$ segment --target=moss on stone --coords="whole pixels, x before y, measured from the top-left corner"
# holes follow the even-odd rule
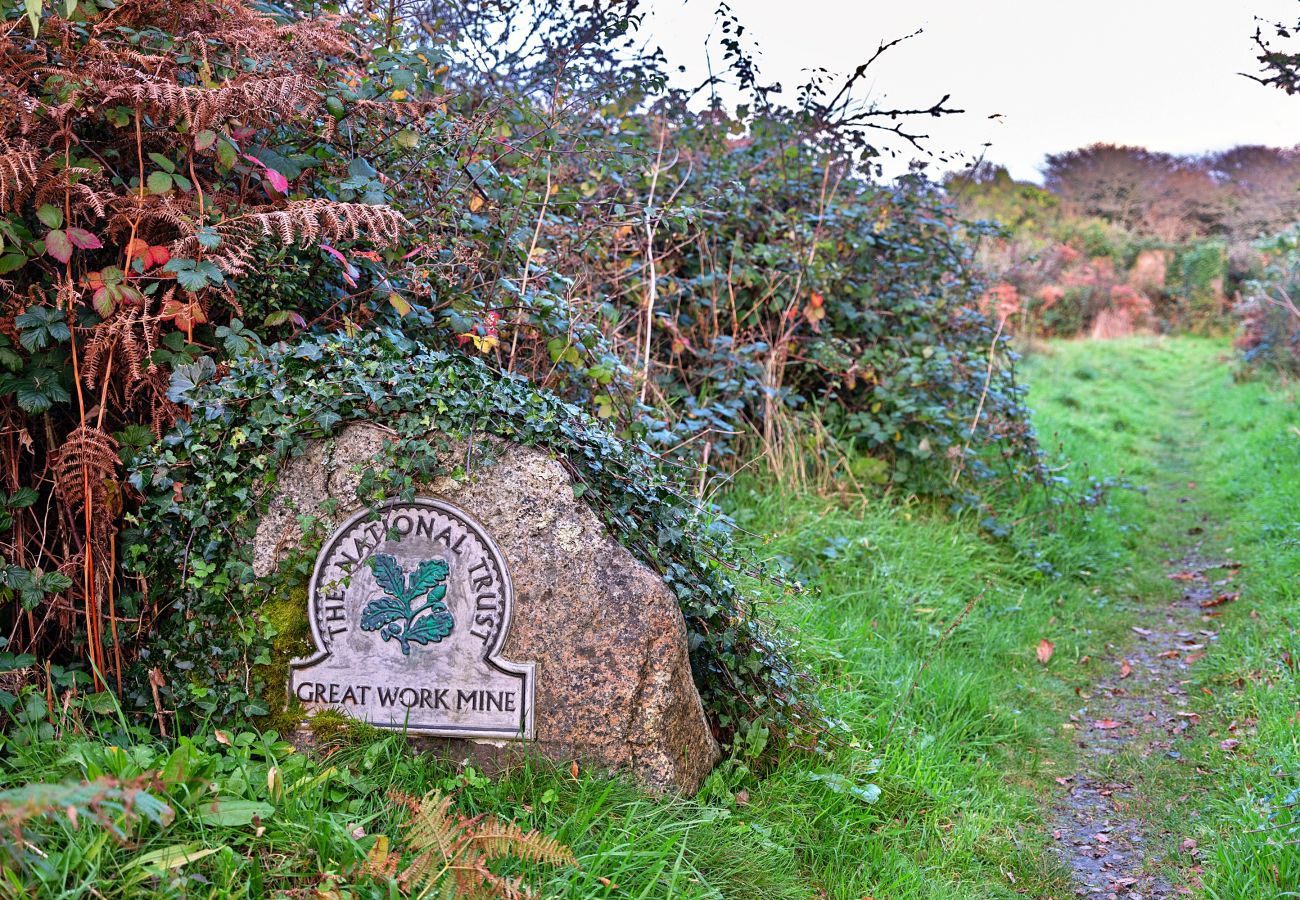
[[[265,726],[285,735],[294,732],[303,722],[304,712],[299,702],[288,694],[289,664],[292,659],[310,655],[314,649],[308,617],[308,583],[299,566],[287,564],[281,567],[281,573],[292,573],[292,577],[276,577],[277,583],[259,611],[274,632],[271,642],[270,662],[255,667],[254,674],[263,684],[262,697],[268,712],[264,718]]]
[[[348,716],[336,710],[323,708],[308,718],[306,723],[317,743],[345,744],[351,746],[363,746],[383,739],[392,733]]]

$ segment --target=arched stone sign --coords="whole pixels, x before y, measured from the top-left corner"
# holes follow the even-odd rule
[[[513,588],[504,556],[482,526],[452,504],[431,497],[387,504],[376,517],[366,509],[351,516],[336,529],[320,552],[308,592],[308,615],[317,654],[291,662],[289,690],[307,710],[333,708],[373,725],[444,737],[533,739],[534,665],[505,660],[500,653],[509,632],[514,604]]]
[[[291,662],[286,694],[307,713],[330,708],[380,727],[406,730],[416,746],[490,768],[530,756],[627,770],[649,786],[695,792],[720,755],[692,678],[685,625],[677,598],[659,575],[630,554],[580,496],[563,464],[543,451],[486,437],[448,449],[446,462],[464,470],[460,478],[437,477],[419,485],[414,502],[393,500],[372,512],[357,500],[363,473],[381,463],[391,432],[356,422],[329,439],[313,442],[283,465],[251,550],[256,577],[267,578],[306,541],[301,524],[309,518],[329,525],[302,611],[317,653]]]

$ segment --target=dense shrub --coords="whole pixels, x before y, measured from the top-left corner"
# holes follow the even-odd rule
[[[1300,375],[1300,311],[1296,302],[1300,295],[1300,233],[1294,230],[1258,245],[1267,261],[1262,274],[1247,285],[1246,297],[1241,306],[1242,328],[1237,344],[1247,365],[1278,370],[1293,375]]]
[[[724,61],[752,103],[732,113],[666,87],[662,58],[627,45],[635,17],[565,0],[528,6],[432,3],[416,15],[338,19],[304,2],[293,12],[237,3],[104,2],[33,8],[32,22],[6,31],[4,153],[0,160],[0,266],[12,298],[0,314],[3,555],[12,649],[59,661],[84,661],[145,712],[154,707],[147,671],[182,708],[256,712],[258,691],[250,672],[232,682],[197,659],[257,661],[268,627],[253,598],[206,543],[189,569],[138,568],[188,516],[194,483],[177,476],[179,498],[142,497],[123,478],[124,468],[190,439],[206,423],[184,398],[236,389],[242,367],[294,356],[336,333],[366,344],[368,334],[481,369],[541,400],[604,420],[611,435],[664,457],[694,492],[758,454],[776,471],[942,492],[985,511],[990,488],[1048,482],[1002,337],[978,309],[982,288],[953,208],[918,176],[887,187],[872,181],[872,132],[912,140],[897,112],[853,99],[863,68],[834,90],[825,80],[806,86],[793,109],[773,106],[727,10],[722,10]],[[670,577],[691,620],[726,643],[696,642],[697,672],[722,732],[780,713],[791,728],[798,705],[788,671],[768,663],[743,605],[685,545],[700,538],[650,516],[629,526],[625,538]],[[241,414],[274,417],[295,400],[284,386]],[[215,483],[240,482],[243,450],[204,463],[231,466]],[[121,520],[147,499],[140,530],[125,540]],[[182,651],[167,650],[177,633],[196,640]]]
[[[709,715],[723,739],[756,727],[789,736],[815,731],[819,725],[785,645],[771,635],[750,598],[735,584],[738,574],[761,574],[764,568],[732,548],[729,523],[678,497],[674,483],[645,449],[616,438],[579,407],[457,352],[430,350],[395,333],[374,332],[354,338],[326,336],[268,348],[255,344],[233,361],[225,379],[176,394],[195,415],[137,461],[133,483],[147,496],[129,533],[128,568],[166,598],[170,615],[141,652],[131,699],[142,709],[153,703],[144,670],[155,667],[180,675],[165,684],[168,702],[207,714],[268,714],[284,703],[283,680],[267,685],[275,629],[265,617],[244,614],[301,592],[320,540],[319,528],[303,526],[309,541],[283,572],[272,580],[252,577],[251,542],[280,463],[310,438],[327,436],[346,422],[377,417],[396,435],[381,460],[359,483],[357,501],[372,506],[396,495],[413,496],[417,485],[440,475],[465,476],[464,470],[444,468],[452,442],[486,434],[545,448],[566,463],[584,497],[637,556],[660,572],[677,595],[687,622],[693,669]]]

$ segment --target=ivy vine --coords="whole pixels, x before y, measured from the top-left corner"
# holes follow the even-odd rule
[[[260,667],[271,663],[274,631],[262,608],[287,588],[283,578],[255,579],[251,557],[252,539],[282,462],[314,439],[323,439],[354,420],[379,420],[395,431],[378,464],[359,481],[358,498],[375,508],[389,498],[412,499],[419,485],[439,475],[464,476],[446,463],[452,442],[488,434],[551,451],[571,473],[575,488],[634,555],[658,572],[677,597],[687,624],[692,671],[715,730],[725,740],[757,733],[797,741],[821,731],[824,721],[788,641],[760,614],[746,577],[771,574],[731,541],[731,523],[715,510],[702,508],[680,490],[668,468],[644,446],[621,439],[579,407],[465,355],[430,348],[396,332],[373,332],[354,337],[317,336],[292,346],[281,344],[233,360],[225,377],[173,384],[173,396],[191,409],[191,418],[135,460],[131,483],[145,496],[128,535],[127,564],[149,587],[153,608],[165,597],[166,610],[155,618],[134,680],[135,702],[151,707],[145,670],[160,667],[170,707],[220,716],[269,714]]]

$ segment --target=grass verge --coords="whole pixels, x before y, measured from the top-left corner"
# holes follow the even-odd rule
[[[530,763],[493,779],[456,763],[410,754],[396,737],[348,728],[322,760],[295,753],[273,734],[201,732],[190,740],[161,741],[107,713],[50,719],[44,697],[28,698],[0,753],[0,781],[6,787],[103,777],[126,783],[166,769],[184,747],[180,773],[159,790],[176,813],[170,824],[135,823],[118,839],[92,817],[74,823],[63,808],[28,823],[4,865],[5,891],[50,896],[262,896],[285,890],[334,892],[338,896],[394,896],[392,884],[356,874],[378,834],[401,840],[403,813],[385,792],[451,791],[462,814],[489,813],[542,831],[573,847],[580,867],[530,872],[545,897],[728,898],[977,898],[1069,896],[1067,876],[1052,855],[1046,798],[1072,763],[1067,719],[1108,647],[1122,644],[1135,615],[1173,590],[1161,567],[1168,550],[1187,541],[1182,496],[1192,493],[1213,539],[1243,561],[1243,597],[1219,618],[1220,648],[1196,673],[1204,722],[1180,765],[1137,759],[1162,786],[1147,813],[1165,834],[1154,863],[1202,877],[1211,897],[1257,897],[1249,885],[1294,885],[1300,870],[1284,829],[1253,834],[1297,783],[1295,732],[1294,575],[1300,556],[1300,485],[1292,475],[1300,448],[1294,394],[1265,382],[1234,383],[1222,343],[1184,340],[1052,345],[1028,366],[1041,433],[1100,475],[1121,473],[1147,490],[1121,490],[1089,519],[1064,513],[1036,542],[991,540],[974,518],[919,499],[789,494],[755,482],[740,484],[727,501],[742,527],[770,536],[763,549],[787,562],[810,589],[798,597],[774,598],[774,613],[799,630],[806,655],[824,682],[823,701],[845,727],[846,743],[821,755],[790,755],[769,771],[752,772],[741,757],[723,764],[695,798],[660,799],[596,772]],[[212,798],[244,802],[233,817],[213,814]],[[1188,827],[1199,844],[1195,857],[1180,850]],[[1218,748],[1229,733],[1242,742],[1233,753]],[[1036,654],[1043,639],[1054,648],[1045,664]]]

